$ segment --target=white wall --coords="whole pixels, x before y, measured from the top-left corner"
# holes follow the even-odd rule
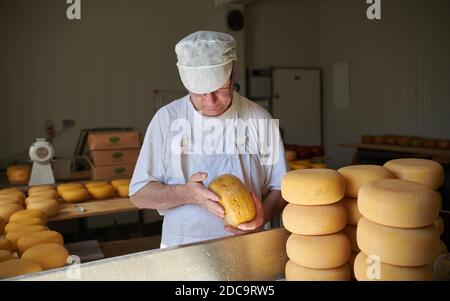
[[[57,156],[72,156],[80,129],[92,127],[133,127],[144,132],[153,114],[153,93],[155,89],[183,90],[176,67],[175,45],[182,37],[196,30],[210,30],[227,31],[225,19],[227,7],[214,7],[214,0],[113,0],[81,1],[81,21],[69,21],[66,17],[67,4],[61,0],[41,0],[37,1],[15,0],[0,0],[0,95],[1,107],[0,130],[0,159],[28,149],[35,138],[44,135],[44,120],[51,119],[59,131],[62,119],[76,119],[76,127],[68,130],[53,141]],[[243,32],[233,33],[239,43],[239,71],[243,73],[245,66]]]

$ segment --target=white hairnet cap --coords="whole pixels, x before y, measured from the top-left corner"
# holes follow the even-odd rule
[[[223,86],[230,76],[232,71],[233,61],[237,60],[236,53],[236,41],[232,36],[224,33],[209,31],[199,31],[189,35],[183,39],[176,45],[175,50],[178,60],[177,64],[181,79],[186,89],[194,93],[200,94],[213,92]]]

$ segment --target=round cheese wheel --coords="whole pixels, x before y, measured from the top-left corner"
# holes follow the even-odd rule
[[[369,182],[384,179],[394,178],[394,174],[382,166],[372,165],[354,165],[340,168],[338,171],[345,179],[346,190],[345,195],[351,198],[357,198],[360,188],[365,184]]]
[[[99,200],[100,199],[105,199],[113,197],[115,195],[115,191],[113,186],[109,184],[105,185],[101,185],[93,186],[89,188],[88,189],[89,194],[95,199]]]
[[[48,199],[52,199],[56,200],[59,199],[59,196],[56,190],[47,190],[45,191],[38,191],[29,196],[32,197],[42,197]]]
[[[62,196],[64,191],[68,191],[73,189],[77,189],[84,188],[84,185],[80,183],[65,183],[57,186],[57,191],[60,196]]]
[[[20,197],[23,201],[26,197],[25,194],[23,192],[19,191],[11,191],[3,192],[3,194],[0,190],[0,197],[6,198],[7,197]]]
[[[17,242],[22,236],[27,234],[28,233],[40,231],[45,231],[49,229],[45,226],[39,225],[29,225],[20,228],[15,231],[8,232],[5,237],[7,239],[12,242],[12,243],[16,249],[17,247]]]
[[[307,236],[295,234],[291,234],[287,240],[286,247],[288,257],[295,263],[304,267],[316,269],[329,269],[338,267],[343,265],[349,260],[351,251],[350,243],[346,235],[341,232],[329,235],[313,236]]]
[[[409,158],[405,159],[399,159],[391,160],[385,163],[384,167],[390,170],[394,174],[396,178],[400,179],[407,180],[419,183],[429,186],[433,189],[437,189],[443,184],[444,180],[444,170],[441,164],[435,161],[424,159]]]
[[[20,206],[23,206],[24,202],[22,198],[17,196],[7,197],[0,196],[0,206],[2,206],[8,204],[16,204]]]
[[[128,184],[129,185],[131,181],[130,179],[122,178],[118,179],[116,179],[111,181],[111,185],[115,188],[117,189],[117,186],[125,184]]]
[[[322,205],[334,203],[340,200],[344,196],[345,190],[345,183],[344,179],[337,171],[329,169],[305,169],[288,172],[281,180],[281,190],[283,198],[290,203],[301,205]]]
[[[0,250],[8,250],[12,252],[13,252],[17,249],[16,248],[11,241],[8,240],[3,238],[0,238]]]
[[[357,242],[359,247],[365,254],[378,256],[382,262],[394,265],[403,266],[418,266],[430,264],[435,257],[437,247],[439,243],[439,237],[434,225],[421,228],[411,229],[405,229],[385,226],[374,223],[363,217],[358,223],[357,232]]]
[[[362,216],[358,208],[358,204],[357,199],[353,198],[343,198],[340,202],[340,204],[342,204],[346,211],[347,219],[347,224],[349,225],[356,226],[359,220]]]
[[[369,257],[361,251],[356,257],[354,265],[354,270],[355,276],[358,281],[432,281],[432,265],[430,264],[422,266],[412,267],[405,267],[388,264],[377,260],[377,258]]]
[[[295,161],[297,156],[296,153],[296,151],[290,150],[285,150],[285,155],[286,159],[288,162],[291,161]]]
[[[120,184],[122,185],[117,185],[116,189],[119,196],[124,198],[129,196],[129,184]]]
[[[356,280],[355,274],[354,271],[354,265],[355,259],[358,253],[351,253],[351,255],[348,263],[350,270],[350,276],[351,280]]]
[[[63,190],[62,195],[63,200],[70,203],[81,202],[88,200],[90,197],[88,192],[87,189],[83,188],[76,188],[68,190]]]
[[[15,222],[12,222],[6,225],[5,230],[6,234],[7,233],[11,231],[15,231],[20,228],[25,226],[32,225],[41,225],[45,226],[46,224],[45,220],[43,220],[39,218],[28,218],[26,219],[22,219]]]
[[[0,219],[0,234],[1,236],[4,232],[5,230],[5,224],[6,224],[3,218],[1,216]]]
[[[26,209],[17,212],[12,215],[10,219],[10,222],[16,222],[20,220],[25,219],[31,218],[33,217],[41,219],[45,221],[47,220],[45,213],[40,210],[30,209]]]
[[[64,244],[63,236],[59,233],[55,231],[39,231],[35,232],[28,233],[24,235],[17,241],[17,245],[19,253],[21,254],[31,247],[37,245],[47,243],[56,243],[62,245]]]
[[[33,186],[28,189],[28,195],[30,196],[34,194],[35,193],[46,191],[56,191],[54,186],[52,185],[39,185],[37,186]]]
[[[90,189],[88,188],[96,186],[101,185],[106,185],[110,184],[106,181],[91,181],[93,182],[88,182],[84,184],[87,189]]]
[[[444,230],[444,223],[442,217],[439,216],[436,220],[433,221],[434,226],[435,225],[439,235],[440,237],[443,234]]]
[[[0,216],[6,223],[10,221],[10,217],[16,212],[23,210],[23,207],[19,205],[15,204],[5,204],[0,207]]]
[[[34,209],[43,211],[46,215],[48,217],[52,217],[58,214],[59,212],[59,202],[53,199],[47,199],[43,200],[37,201],[31,203],[27,205],[27,210]]]
[[[43,271],[39,264],[31,260],[25,259],[10,259],[0,263],[0,279],[4,279],[18,276]]]
[[[36,196],[31,196],[26,198],[25,200],[25,204],[27,205],[34,202],[43,200],[47,199],[51,199],[58,200],[54,198],[49,197],[51,198],[44,196],[46,195],[38,195]]]
[[[14,256],[12,252],[8,250],[0,250],[0,263],[7,260],[15,258],[14,257]]]
[[[300,266],[289,260],[286,265],[285,270],[285,277],[287,281],[350,281],[350,270],[349,265],[345,264],[339,267],[331,269],[313,269]]]
[[[363,216],[372,221],[383,225],[404,228],[417,228],[426,226],[432,224],[438,217],[442,202],[440,194],[429,187],[424,185],[409,181],[394,179],[384,179],[368,183],[361,188],[358,199],[358,206],[359,210]]]
[[[339,202],[334,204],[315,206],[307,206],[291,204],[288,204],[283,211],[282,217],[284,226],[289,232],[304,235],[322,235],[335,233],[340,231],[346,226],[346,213],[344,208]]]
[[[358,253],[360,250],[357,243],[357,238],[356,234],[357,232],[357,228],[356,226],[352,226],[348,225],[343,229],[343,233],[345,233],[350,242],[351,247],[351,251],[355,253]]]
[[[44,270],[56,268],[61,267],[66,265],[66,261],[69,255],[69,253],[65,247],[60,244],[56,243],[46,243],[33,246],[29,248],[23,253],[21,258],[26,259],[32,260],[38,263]]]
[[[2,194],[12,192],[22,192],[19,188],[15,187],[10,187],[12,188],[8,188],[0,189],[0,194]]]

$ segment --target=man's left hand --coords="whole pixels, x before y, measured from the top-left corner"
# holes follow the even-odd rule
[[[251,195],[255,204],[256,213],[255,217],[252,221],[238,225],[238,227],[236,228],[227,225],[226,224],[225,229],[235,235],[243,234],[248,233],[259,231],[264,226],[266,218],[266,213],[264,209],[263,205],[260,199],[252,192],[251,191]]]

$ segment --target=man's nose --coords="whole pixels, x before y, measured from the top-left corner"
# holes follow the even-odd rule
[[[216,102],[217,98],[215,94],[213,93],[205,93],[203,99],[206,103],[210,104],[214,104]]]

